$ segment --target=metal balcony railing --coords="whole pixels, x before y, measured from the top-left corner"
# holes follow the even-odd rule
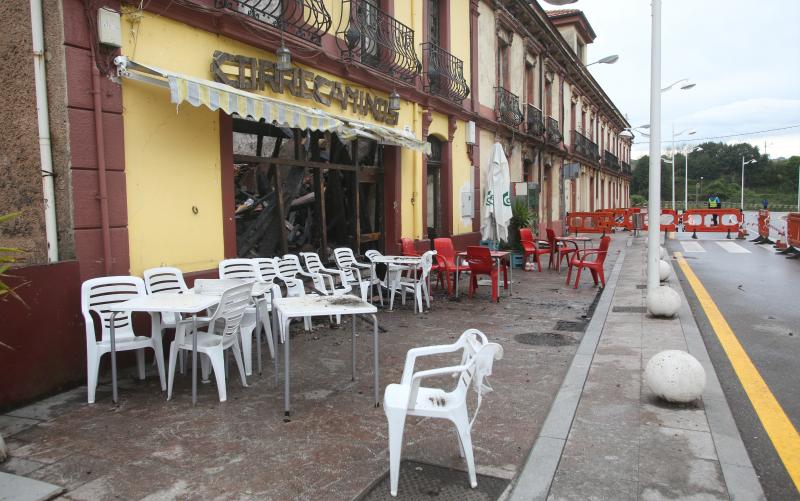
[[[630,164],[625,162],[621,162],[621,172],[625,175],[629,176],[633,173],[632,172]]]
[[[573,152],[584,157],[592,162],[596,162],[600,159],[598,145],[576,130],[573,130],[573,139],[572,144]]]
[[[523,114],[520,108],[519,97],[502,87],[496,87],[496,97],[495,110],[500,121],[508,125],[515,127],[519,126],[523,120]]]
[[[537,136],[543,136],[545,127],[544,124],[542,111],[529,104],[526,107],[527,111],[526,124],[527,132],[532,135]]]
[[[379,8],[377,3],[371,0],[342,0],[342,15],[339,27],[336,32],[337,42],[342,53],[342,58],[346,61],[356,61],[373,68],[392,77],[411,83],[420,72],[422,66],[415,51],[414,31]]]
[[[559,121],[551,117],[547,117],[545,123],[545,142],[554,145],[558,145],[562,142],[563,138],[559,126]]]
[[[609,169],[615,171],[620,171],[620,164],[617,156],[614,155],[610,152],[606,150],[604,153],[604,165]]]
[[[427,72],[425,84],[425,90],[432,94],[440,96],[460,104],[469,95],[470,90],[463,74],[463,61],[451,54],[434,43],[422,43],[423,58],[427,64]]]
[[[324,0],[215,0],[215,4],[218,9],[223,9],[232,11],[269,26],[306,40],[320,46],[322,37],[332,25],[331,17],[324,4]]]

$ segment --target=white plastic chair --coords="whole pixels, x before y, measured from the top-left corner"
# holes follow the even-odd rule
[[[305,289],[302,278],[298,278],[298,275],[309,278],[314,278],[302,268],[299,259],[296,255],[288,254],[275,259],[277,273],[276,278],[284,282],[287,290],[287,297],[300,297],[305,296]],[[311,317],[304,317],[304,330],[308,331],[312,330],[312,326]]]
[[[381,305],[383,305],[383,289],[386,289],[388,298],[393,286],[396,290],[398,286],[397,284],[403,272],[410,269],[408,266],[387,264],[386,275],[382,280],[376,271],[376,263],[374,262],[375,258],[383,256],[380,251],[374,250],[365,250],[365,255],[371,262],[373,269],[373,276],[377,278],[378,282],[378,289],[380,296]]]
[[[352,291],[352,287],[348,282],[344,274],[341,270],[328,268],[324,267],[318,254],[314,252],[301,252],[300,255],[304,260],[306,268],[311,276],[314,283],[315,288],[327,294],[339,295],[346,294]],[[337,277],[340,287],[336,288],[337,282]]]
[[[263,298],[258,298],[257,307],[259,314],[259,320],[260,328],[257,334],[260,344],[260,333],[264,331],[269,349],[271,358],[275,357],[272,329],[270,319],[272,312],[271,294],[268,291]],[[252,260],[258,270],[261,281],[267,284],[274,285],[277,273],[275,258],[253,258]],[[271,289],[275,298],[281,298],[280,288],[276,286]]]
[[[473,488],[477,486],[477,482],[471,438],[471,431],[482,401],[483,394],[491,391],[491,387],[483,380],[492,373],[493,361],[503,358],[503,348],[498,344],[489,342],[484,334],[476,329],[467,329],[454,344],[415,348],[408,351],[401,383],[388,385],[385,391],[383,404],[388,423],[390,463],[390,490],[392,497],[397,495],[405,419],[407,415],[448,419],[455,425],[459,440],[460,455],[466,458],[470,483]],[[454,352],[462,350],[461,364],[454,366],[414,372],[415,360],[420,357]],[[424,379],[444,375],[458,376],[458,382],[454,390],[449,392],[442,389],[425,387],[420,385]],[[471,383],[477,393],[477,405],[470,422],[468,415],[467,394]]]
[[[334,249],[334,259],[339,269],[343,272],[349,283],[358,285],[361,291],[361,296],[364,301],[372,302],[372,286],[381,283],[374,274],[368,274],[365,270],[373,270],[373,264],[363,264],[356,261],[352,249],[345,247]],[[363,275],[361,270],[365,271]],[[381,297],[381,305],[382,303],[382,295]]]
[[[190,332],[193,324],[191,319],[182,320],[177,324],[175,340],[171,344],[169,358],[168,400],[172,395],[176,360],[178,350],[185,350],[191,352],[193,348],[193,337],[197,336],[197,345],[198,355],[206,355],[213,369],[217,385],[220,402],[224,402],[227,398],[224,356],[224,349],[232,348],[243,386],[247,387],[245,372],[240,345],[240,325],[251,302],[252,284],[247,283],[227,289],[222,295],[219,304],[214,313],[209,319],[205,331]],[[196,285],[196,292],[202,293],[201,280]]]
[[[174,267],[159,267],[145,270],[143,273],[145,288],[148,295],[163,293],[177,293],[181,294],[189,292],[181,270]],[[151,329],[160,331],[163,339],[166,329],[174,329],[181,318],[180,314],[172,312],[161,312],[157,313],[151,313]],[[180,359],[181,369],[182,374],[184,371],[185,356]]]
[[[245,315],[240,324],[241,347],[245,361],[245,371],[247,375],[252,375],[252,339],[254,333],[259,335],[258,325],[260,320],[258,312],[257,303],[251,299],[251,306],[247,308]],[[220,262],[218,266],[218,274],[221,279],[238,279],[252,281],[261,281],[261,274],[258,268],[252,259],[247,259],[237,258],[235,259],[227,259]],[[274,349],[270,351],[273,353]]]
[[[430,309],[429,275],[433,264],[433,260],[436,253],[435,251],[426,251],[420,258],[419,274],[416,269],[417,277],[416,281],[411,277],[393,277],[389,284],[390,300],[390,310],[393,309],[394,296],[396,291],[402,292],[402,304],[405,304],[406,293],[411,292],[414,296],[419,312],[423,312],[423,297],[425,298],[428,309]]]
[[[100,362],[102,355],[110,352],[110,322],[111,312],[107,309],[110,305],[122,302],[146,294],[144,281],[140,277],[126,276],[111,276],[87,280],[81,286],[81,309],[85,322],[87,350],[87,379],[88,403],[94,403]],[[150,348],[154,350],[162,390],[166,389],[161,331],[153,329],[151,337],[138,336],[134,333],[132,325],[132,315],[128,313],[118,313],[114,319],[116,351],[136,350],[139,379],[145,379],[144,348]],[[96,339],[93,313],[99,317],[101,337],[100,342]]]

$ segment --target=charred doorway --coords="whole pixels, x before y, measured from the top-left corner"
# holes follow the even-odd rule
[[[335,134],[292,129],[256,121],[234,118],[233,123],[234,180],[237,251],[238,257],[266,257],[304,251],[316,251],[325,259],[335,247],[346,246],[360,253],[368,249],[384,250],[384,206],[387,197],[384,191],[382,159],[383,146],[366,137],[344,142]]]

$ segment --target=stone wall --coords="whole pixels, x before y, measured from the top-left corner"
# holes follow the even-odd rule
[[[24,265],[47,263],[41,172],[36,107],[30,14],[30,4],[26,2],[1,2],[0,7],[0,19],[4,19],[4,27],[0,34],[0,60],[4,62],[0,82],[4,95],[0,102],[0,118],[3,124],[0,136],[0,214],[21,210],[22,216],[0,227],[0,242],[5,245],[26,249]],[[59,227],[59,245],[62,259],[73,257],[70,184],[67,170],[69,158],[63,39],[63,20],[60,1],[46,0],[45,5],[45,20],[48,92],[50,104],[50,125],[57,192],[56,199]]]

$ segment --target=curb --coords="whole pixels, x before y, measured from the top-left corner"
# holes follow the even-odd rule
[[[597,306],[560,388],[554,400],[536,441],[517,478],[507,499],[509,501],[543,500],[547,497],[571,428],[597,345],[609,311],[626,254],[626,249],[630,244],[630,237],[626,246],[622,248],[599,300]]]

